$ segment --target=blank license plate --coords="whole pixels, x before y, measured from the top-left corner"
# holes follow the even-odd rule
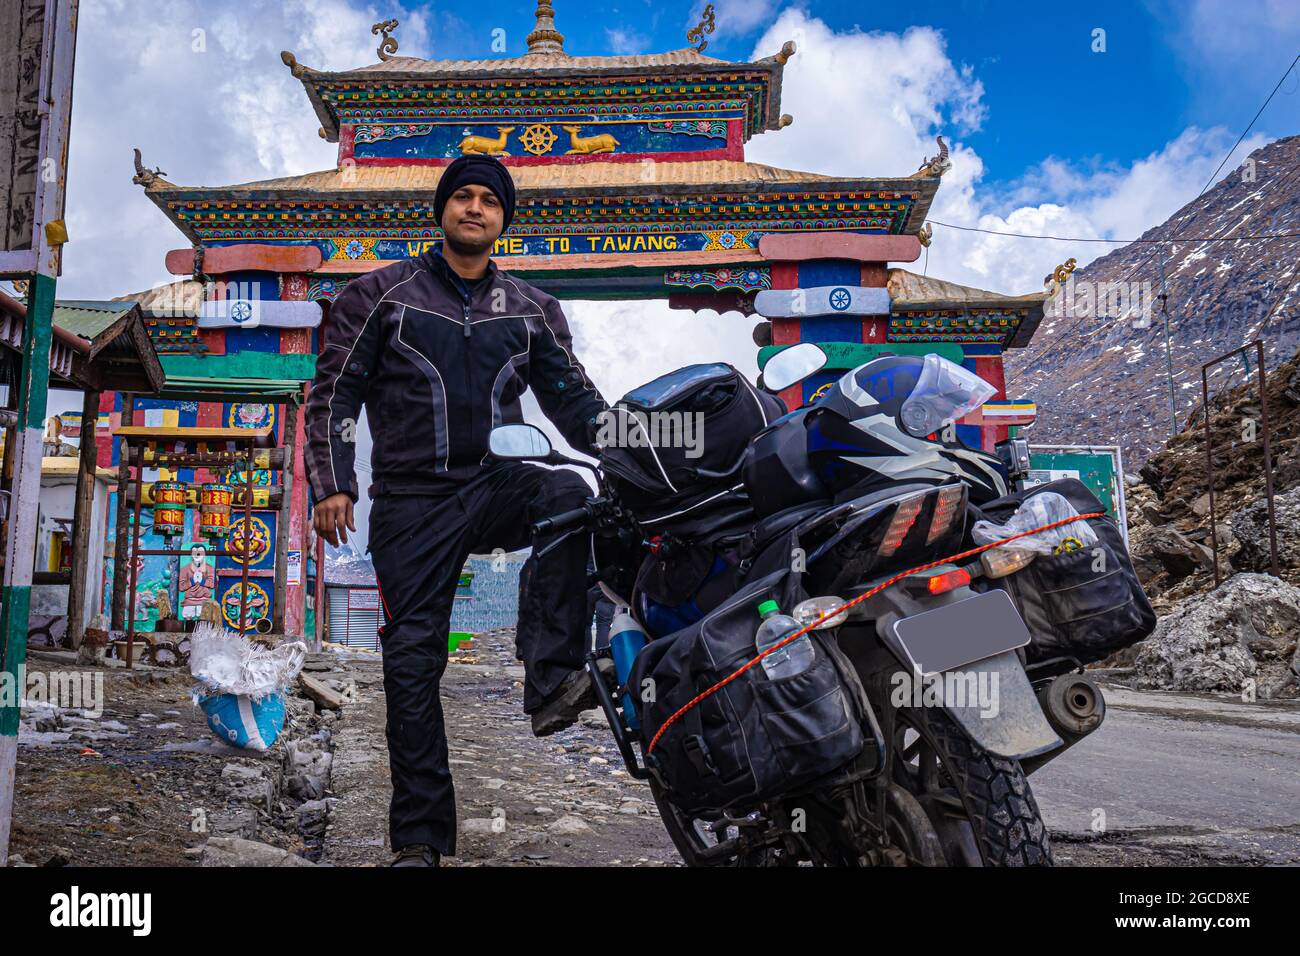
[[[1026,645],[1030,640],[1029,632],[1008,594],[1000,589],[987,592],[895,622],[894,632],[915,669],[924,674],[939,673]]]

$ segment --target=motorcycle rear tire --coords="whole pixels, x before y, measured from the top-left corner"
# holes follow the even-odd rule
[[[1051,841],[1027,778],[1018,761],[989,753],[969,738],[943,710],[931,708],[923,711],[911,711],[912,715],[920,714],[924,724],[924,733],[937,752],[941,766],[951,780],[965,809],[965,816],[976,836],[983,866],[1003,867],[1054,866]]]

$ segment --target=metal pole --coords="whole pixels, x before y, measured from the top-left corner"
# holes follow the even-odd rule
[[[1212,546],[1214,580],[1216,588],[1220,582],[1218,559],[1217,526],[1215,513],[1214,482],[1211,453],[1210,414],[1208,387],[1208,364],[1202,366],[1202,386],[1203,398],[1202,407],[1209,502],[1209,515]]]
[[[1266,496],[1269,521],[1270,553],[1272,574],[1280,579],[1277,545],[1276,526],[1274,507],[1274,491],[1270,439],[1270,429],[1267,406],[1265,360],[1262,340],[1257,340],[1255,344],[1258,352],[1257,368],[1260,394],[1261,424],[1263,431],[1263,447],[1265,462]]]

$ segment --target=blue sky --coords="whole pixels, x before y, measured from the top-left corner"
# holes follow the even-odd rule
[[[982,85],[985,119],[965,139],[984,159],[988,188],[1009,188],[1050,154],[1085,167],[1124,166],[1159,149],[1189,127],[1243,129],[1300,49],[1300,18],[1268,0],[1241,0],[1237,3],[1202,3],[1191,0],[1095,0],[1079,4],[1033,4],[1000,0],[874,0],[870,3],[825,0],[788,4],[752,0],[742,3],[715,3],[718,23],[706,54],[737,61],[776,50],[754,50],[755,40],[783,9],[801,8],[837,32],[898,33],[922,26],[941,32],[948,56]],[[556,0],[556,19],[570,53],[652,52],[685,46],[685,31],[698,22],[703,3],[621,2],[592,17],[578,14],[586,5]],[[499,26],[515,37],[525,35],[533,23],[532,3],[498,4],[486,21],[478,19],[484,4],[459,0],[410,8],[430,23],[430,35],[409,45],[412,54],[442,58],[492,57],[491,30]],[[1287,80],[1257,127],[1273,139],[1300,131],[1300,69]],[[1096,29],[1104,30],[1104,52],[1094,51]]]
[[[794,116],[792,126],[755,137],[745,149],[748,161],[847,176],[906,176],[935,151],[934,136],[945,133],[954,160],[931,210],[931,221],[996,231],[1114,239],[1136,238],[1197,196],[1300,48],[1299,0],[1137,0],[1035,5],[989,0],[872,1],[715,0],[717,25],[705,53],[737,62],[771,55],[792,38],[800,48],[784,69],[782,110]],[[344,70],[376,62],[375,21],[396,16],[401,54],[444,59],[522,55],[536,5],[530,0],[445,0],[436,4],[358,0],[81,0],[66,217],[71,236],[57,293],[63,298],[110,298],[169,281],[163,257],[189,243],[131,181],[133,147],[176,184],[218,186],[332,168],[337,148],[317,136],[319,120],[279,57],[284,49],[318,70]],[[751,320],[741,315],[673,311],[663,302],[566,302],[579,355],[604,395],[616,397],[651,378],[690,362],[723,360],[756,375]],[[1013,295],[1041,290],[1042,277],[1070,256],[1083,265],[1109,248],[1104,244],[1037,241],[936,226],[934,242],[918,272]],[[680,49],[704,7],[702,0],[619,0],[615,7],[555,0],[557,23],[570,54],[642,53]],[[1300,73],[1293,73],[1219,176],[1233,175],[1249,151],[1300,130]],[[79,396],[52,400],[51,412],[80,406]],[[1105,30],[1105,53],[1092,52],[1097,28]],[[368,454],[368,434],[363,430],[358,451]],[[491,48],[499,29],[505,50]],[[529,418],[547,428],[533,406]]]

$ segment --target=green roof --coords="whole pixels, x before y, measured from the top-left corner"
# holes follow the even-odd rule
[[[92,341],[137,305],[134,301],[121,302],[113,301],[67,300],[56,300],[53,317],[54,325],[66,331]]]

